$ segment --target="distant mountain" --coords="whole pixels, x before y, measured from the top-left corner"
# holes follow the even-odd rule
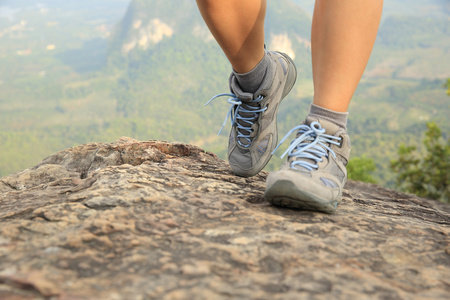
[[[149,1],[139,0],[134,0],[129,4],[128,9],[122,20],[118,25],[112,39],[112,48],[119,47],[122,53],[125,54],[135,49],[146,50],[159,43],[165,38],[170,37],[174,34],[193,34],[193,29],[199,26],[199,19],[196,15],[196,4],[192,1],[164,1],[153,0]]]
[[[158,44],[170,38],[190,37],[202,40],[202,44],[212,42],[212,37],[200,16],[195,3],[189,0],[182,0],[174,2],[170,2],[159,0],[133,0],[130,4],[128,10],[114,32],[111,45],[113,50],[120,50],[124,55],[133,50],[150,50]],[[310,26],[311,21],[309,16],[298,6],[287,0],[274,2],[269,1],[266,22],[267,43],[270,48],[276,48],[287,52],[294,57],[304,53],[309,46]],[[190,52],[188,48],[185,55]]]

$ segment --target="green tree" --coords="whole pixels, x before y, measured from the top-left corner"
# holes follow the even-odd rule
[[[447,88],[447,95],[449,95],[450,97],[450,79],[449,77],[444,85],[445,88]]]
[[[371,173],[376,170],[376,166],[373,159],[362,156],[363,157],[358,157],[352,158],[349,162],[347,166],[348,174],[348,178],[353,180],[366,182],[371,183],[376,183],[376,180],[372,177]]]
[[[442,201],[443,202],[450,203],[450,187],[449,183],[450,157],[450,138],[446,143],[442,136],[441,131],[435,122],[428,122],[427,129],[423,143],[425,147],[425,153],[418,153],[417,147],[401,145],[398,151],[398,159],[391,161],[390,169],[398,174],[396,184],[401,190],[419,195],[419,196]]]

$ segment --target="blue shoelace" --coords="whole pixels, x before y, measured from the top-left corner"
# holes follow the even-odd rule
[[[225,118],[225,120],[218,134],[220,134],[226,123],[229,117],[231,116],[231,125],[233,126],[236,124],[238,131],[237,137],[237,141],[239,145],[246,148],[250,147],[251,143],[252,142],[250,138],[253,131],[252,126],[258,119],[259,113],[264,112],[268,108],[259,108],[259,106],[252,106],[248,104],[253,103],[258,103],[263,100],[263,96],[259,96],[255,99],[249,102],[250,103],[243,102],[239,99],[233,94],[223,93],[215,96],[208,101],[205,106],[209,104],[214,100],[220,97],[226,96],[230,97],[227,102],[231,104],[231,106]],[[241,143],[240,138],[244,138],[249,144],[245,144]]]
[[[293,132],[298,131],[297,136],[291,143],[287,150],[283,154],[281,157],[282,159],[287,153],[289,158],[293,157],[297,158],[289,164],[292,169],[298,166],[302,167],[310,171],[314,169],[318,169],[317,163],[323,161],[322,157],[328,157],[330,152],[336,159],[336,155],[330,147],[330,144],[339,145],[342,138],[325,134],[325,129],[321,127],[320,123],[316,122],[312,122],[310,126],[306,125],[300,125],[295,127],[288,132],[275,149],[272,154],[276,151],[279,147]],[[306,159],[313,160],[315,164],[309,162],[301,159]]]

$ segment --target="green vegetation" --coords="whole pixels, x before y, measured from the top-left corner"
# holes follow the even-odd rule
[[[355,157],[350,160],[347,166],[348,178],[353,180],[371,183],[377,183],[373,177],[372,172],[376,170],[376,166],[373,159],[369,158],[362,156],[364,157]]]
[[[392,160],[390,166],[391,170],[397,173],[396,186],[404,191],[414,193],[420,196],[438,200],[443,202],[450,203],[450,178],[449,174],[450,166],[450,137],[445,142],[445,137],[442,136],[441,130],[435,122],[428,122],[427,129],[423,143],[425,149],[419,152],[416,146],[407,146],[403,144],[398,148],[398,160]],[[447,94],[450,95],[449,91],[450,87],[450,79],[447,79],[446,84],[443,86],[447,88]]]
[[[450,203],[450,138],[446,143],[441,134],[441,130],[433,121],[427,124],[428,129],[425,135],[423,142],[425,146],[425,151],[419,153],[416,146],[406,146],[402,144],[398,151],[398,159],[391,162],[391,169],[398,174],[397,179],[397,186],[404,191],[413,193],[423,197],[439,200],[443,202]]]
[[[449,34],[448,19],[444,17],[436,18],[426,18],[418,16],[391,16],[386,19],[384,25],[390,30],[380,30],[378,37],[381,44],[392,49],[428,48],[438,45],[445,47],[448,43],[443,39],[435,40],[434,36],[438,35],[445,36]]]

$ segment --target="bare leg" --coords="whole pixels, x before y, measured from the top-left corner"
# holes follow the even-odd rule
[[[259,63],[264,56],[264,21],[266,9],[266,0],[197,0],[197,4],[202,15],[211,32],[224,52],[236,72],[243,73],[250,71]]]
[[[313,18],[311,39],[312,47],[312,57],[314,88],[315,92],[314,99],[314,104],[337,112],[346,112],[351,99],[365,68],[374,44],[382,13],[383,0],[316,0]]]

